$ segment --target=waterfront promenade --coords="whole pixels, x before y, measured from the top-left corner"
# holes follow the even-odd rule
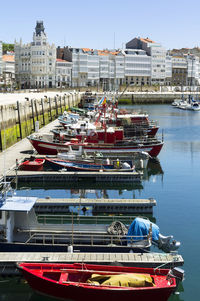
[[[24,138],[4,151],[0,153],[0,179],[5,174],[16,166],[16,158],[19,161],[26,157],[30,156],[30,155],[26,153],[21,153],[23,152],[30,151],[34,150],[27,138]],[[52,128],[58,125],[58,120],[55,120],[42,128],[38,131],[41,133],[45,133],[49,132]]]
[[[12,104],[16,104],[17,101],[21,102],[25,102],[27,99],[40,99],[45,97],[52,98],[58,95],[58,96],[62,96],[74,93],[74,91],[67,91],[63,92],[57,91],[49,91],[47,92],[30,92],[12,93],[0,93],[0,106],[5,105]]]

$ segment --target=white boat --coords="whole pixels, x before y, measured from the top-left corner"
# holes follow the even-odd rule
[[[181,99],[175,99],[172,103],[171,105],[175,107],[178,107],[181,101]]]
[[[191,106],[191,104],[187,101],[183,100],[185,101],[180,101],[179,105],[177,107],[184,110],[188,110]]]
[[[68,150],[67,152],[63,151],[58,152],[57,156],[59,159],[68,160],[73,160],[86,159],[90,160],[95,158],[98,159],[98,158],[105,159],[109,158],[111,159],[115,159],[118,157],[122,160],[127,160],[127,157],[119,154],[113,154],[108,156],[104,156],[102,152],[96,152],[92,155],[87,154],[84,150],[83,145],[71,144],[68,145]],[[133,160],[136,169],[142,169],[147,167],[148,161],[150,157],[150,156],[147,152],[141,151],[139,152],[135,152],[132,154],[128,156],[128,160]]]
[[[200,109],[200,105],[196,100],[194,103],[193,101],[188,109],[190,110],[197,111],[199,111]]]
[[[181,243],[173,240],[171,236],[165,236],[161,235],[158,225],[152,223],[147,219],[130,216],[105,216],[69,215],[36,215],[35,209],[36,197],[7,197],[1,197],[0,208],[0,244],[1,252],[24,252],[28,251],[39,252],[67,252],[69,246],[73,246],[74,250],[86,252],[141,252],[148,251],[152,243],[165,252],[170,252],[178,249]],[[87,205],[92,206],[92,202]]]

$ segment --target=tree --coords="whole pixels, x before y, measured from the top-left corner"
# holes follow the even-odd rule
[[[3,53],[4,55],[8,50],[8,52],[13,51],[14,51],[14,44],[4,43],[2,43]]]

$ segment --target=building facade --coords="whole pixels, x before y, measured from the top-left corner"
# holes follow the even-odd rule
[[[57,55],[59,59],[71,60],[72,64],[72,86],[75,87],[96,86],[97,87],[101,86],[104,89],[113,89],[124,81],[124,55],[119,51],[99,50],[87,48],[70,48],[66,47],[62,48],[58,47],[57,50]]]
[[[150,74],[151,80],[151,84],[163,84],[165,83],[166,73],[166,51],[160,44],[155,42],[148,38],[142,38],[138,37],[140,38],[135,38],[130,41],[126,44],[126,48],[129,49],[136,49],[143,50],[147,53],[145,54],[150,57],[151,69],[151,76]]]
[[[149,55],[147,55],[146,51],[139,49],[125,49],[123,52],[125,59],[125,76],[126,84],[130,84],[138,86],[147,85],[149,85],[151,81],[151,59]]]
[[[200,84],[200,70],[199,57],[196,56],[191,54],[187,54],[189,55],[186,55],[187,65],[187,85],[192,87],[196,86]]]
[[[15,60],[16,76],[16,80],[20,88],[43,88],[47,87],[51,88],[56,86],[56,48],[54,44],[50,45],[47,41],[47,36],[44,30],[43,21],[37,21],[35,31],[33,34],[33,41],[28,44],[22,44],[22,40],[20,43],[15,43]]]
[[[185,57],[183,56],[179,56],[175,55],[177,56],[172,56],[172,77],[171,84],[174,85],[183,86],[187,86],[188,82],[188,74],[187,61]]]
[[[12,91],[15,87],[15,59],[14,52],[9,52],[11,53],[4,54],[2,57],[2,76],[4,85],[8,91]]]
[[[56,59],[56,87],[59,88],[65,88],[71,86],[71,78],[72,66],[72,62],[69,62],[65,60],[60,59]]]
[[[199,57],[192,54],[172,53],[171,60],[172,58],[172,82],[171,80],[172,85],[185,86],[196,86],[200,84],[200,70]]]
[[[119,86],[123,84],[139,86],[148,85],[200,85],[200,69],[199,58],[190,54],[178,55],[165,50],[160,44],[155,42],[148,38],[135,38],[128,42],[125,49],[113,50],[101,50],[86,48],[59,47],[56,49],[55,45],[48,43],[42,20],[37,22],[33,36],[33,40],[30,44],[15,43],[15,64],[16,80],[20,88],[50,88],[55,87],[62,88],[70,86],[75,87],[86,87],[91,86],[100,87],[104,90],[117,90]],[[0,73],[2,68],[1,57],[1,42],[0,45]]]

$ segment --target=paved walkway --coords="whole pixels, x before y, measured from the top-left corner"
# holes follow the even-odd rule
[[[14,168],[16,165],[16,159],[20,160],[26,157],[30,155],[26,153],[27,154],[22,153],[22,151],[30,151],[34,149],[27,138],[24,138],[1,153],[0,154],[0,179],[10,170]],[[44,133],[46,133],[59,124],[58,120],[55,120],[39,130],[39,132]]]
[[[0,93],[0,103],[1,105],[8,104],[14,104],[17,102],[15,101],[24,102],[26,101],[26,98],[33,99],[39,99],[44,98],[44,96],[50,97],[52,98],[56,96],[56,95],[63,96],[66,94],[74,93],[74,91],[69,91],[61,92],[57,91],[53,92],[35,92],[17,93]]]

